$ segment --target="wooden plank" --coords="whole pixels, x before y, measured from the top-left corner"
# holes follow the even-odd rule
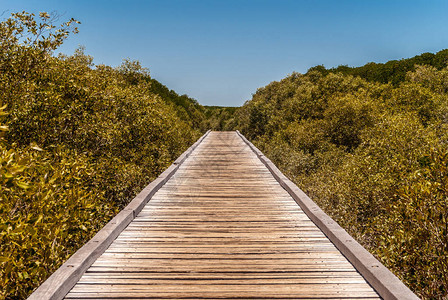
[[[333,294],[341,294],[345,292],[349,295],[351,293],[360,293],[371,296],[375,295],[370,286],[366,284],[352,284],[348,285],[327,283],[323,284],[314,284],[310,283],[306,284],[299,284],[295,283],[291,284],[284,283],[280,284],[265,284],[261,285],[247,284],[220,284],[222,285],[212,284],[205,285],[191,284],[187,285],[183,284],[176,284],[170,285],[166,284],[158,285],[130,284],[80,284],[73,288],[71,292],[76,293],[102,292],[109,293],[125,292],[142,293],[153,293],[158,294],[171,292],[179,294],[192,293],[212,293],[217,294],[228,293],[232,293],[237,296],[243,293],[256,293],[259,295],[281,293],[286,291],[290,294],[314,295]]]
[[[130,279],[134,278],[139,279],[152,279],[175,280],[191,280],[195,279],[200,280],[246,280],[269,279],[306,279],[337,280],[343,278],[348,278],[351,280],[359,280],[363,282],[363,280],[356,271],[352,270],[353,271],[345,271],[297,272],[273,272],[269,273],[253,272],[244,272],[240,273],[236,272],[224,272],[202,273],[180,272],[162,273],[164,272],[135,272],[131,273],[121,272],[103,272],[97,273],[88,271],[80,280],[80,282],[84,278],[109,278],[113,279],[126,278]]]

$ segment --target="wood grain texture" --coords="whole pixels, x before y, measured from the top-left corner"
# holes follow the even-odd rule
[[[90,267],[66,296],[66,299],[379,299],[378,295],[332,243],[301,209],[244,141],[234,132],[211,132],[183,163],[169,180],[157,191],[134,219]]]

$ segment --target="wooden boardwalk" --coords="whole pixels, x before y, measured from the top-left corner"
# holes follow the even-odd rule
[[[151,199],[136,217],[109,247],[90,267],[67,295],[66,299],[272,299],[371,299],[380,297],[373,289],[307,216],[244,141],[234,132],[211,132],[185,161],[168,181]]]

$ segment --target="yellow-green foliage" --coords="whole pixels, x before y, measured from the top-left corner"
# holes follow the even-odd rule
[[[234,125],[233,123],[234,121],[233,117],[235,112],[237,108],[235,107],[230,107],[208,106],[204,106],[205,119],[201,125],[203,129],[217,130],[218,131],[227,130],[231,129]]]
[[[45,279],[77,249],[110,219],[118,210],[104,198],[104,192],[89,188],[88,183],[90,176],[94,175],[95,170],[88,165],[86,158],[71,151],[56,149],[51,154],[32,149],[19,152],[1,146],[0,159],[2,165],[0,171],[1,184],[0,229],[0,261],[1,271],[0,284],[1,288],[0,297],[11,298],[24,298]]]
[[[448,153],[446,149],[431,149],[428,156],[423,157],[422,162],[423,166],[411,176],[410,181],[398,190],[397,199],[389,204],[393,215],[401,218],[389,219],[386,225],[393,226],[393,234],[389,239],[384,240],[384,244],[381,248],[382,255],[386,256],[389,264],[400,270],[400,276],[420,290],[422,295],[433,298],[446,298],[448,282],[448,200]],[[418,265],[418,272],[414,271]]]
[[[448,69],[438,70],[430,66],[416,66],[414,71],[407,74],[406,79],[400,85],[382,84],[338,73],[323,74],[315,69],[304,75],[294,73],[279,82],[274,82],[258,90],[251,100],[236,112],[237,127],[247,136],[326,211],[418,294],[425,299],[445,299],[448,295],[447,237],[448,217],[447,197],[448,137]]]
[[[180,116],[175,102],[177,94],[168,101],[151,90],[151,79],[148,71],[135,61],[125,60],[119,68],[92,64],[92,57],[85,55],[81,47],[74,55],[54,57],[52,53],[75,28],[76,20],[72,20],[57,27],[53,25],[52,16],[42,12],[39,17],[26,13],[18,13],[0,23],[0,104],[6,105],[1,108],[0,175],[0,298],[13,299],[24,299],[98,230],[139,191],[162,171],[201,135],[200,131],[192,127],[195,123],[188,114]],[[181,100],[185,107],[192,100],[185,96]],[[191,115],[200,113],[192,107]]]

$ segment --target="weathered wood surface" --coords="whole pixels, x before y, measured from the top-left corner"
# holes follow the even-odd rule
[[[365,280],[305,214],[252,151],[235,132],[211,132],[148,203],[137,216],[98,259],[91,266],[67,295],[66,299],[188,299],[307,299],[365,299],[378,298],[377,294]]]

